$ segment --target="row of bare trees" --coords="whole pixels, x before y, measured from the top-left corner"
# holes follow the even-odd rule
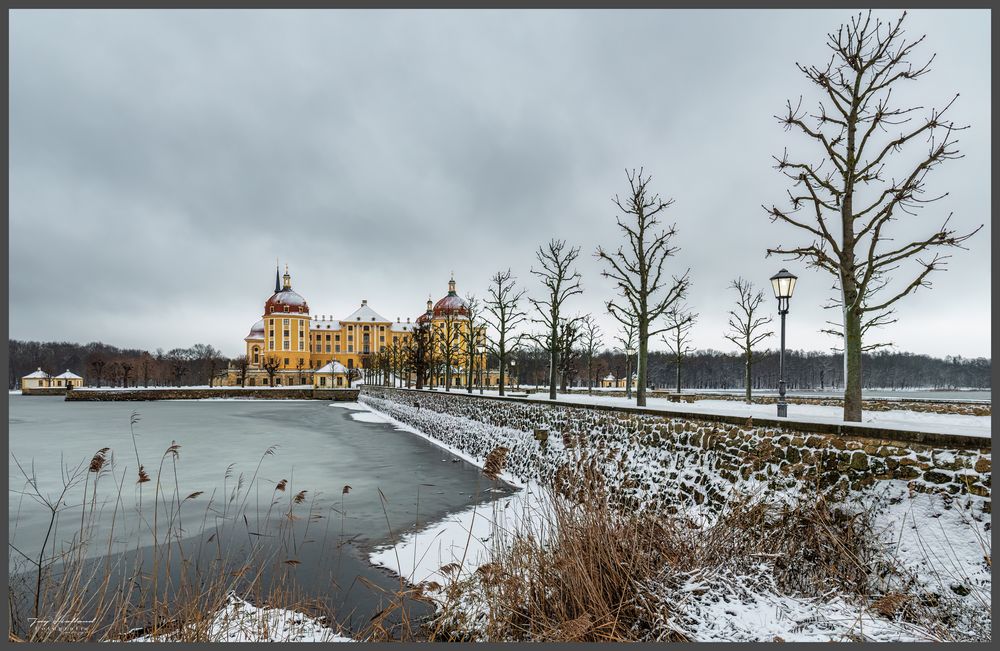
[[[892,103],[892,91],[927,75],[933,55],[918,65],[910,61],[924,38],[905,40],[903,26],[906,14],[890,24],[862,12],[827,38],[832,58],[820,67],[795,64],[821,97],[813,114],[802,109],[802,102],[787,102],[785,114],[776,117],[785,128],[803,134],[818,148],[818,157],[791,158],[787,150],[775,159],[777,169],[791,181],[788,208],[764,207],[772,221],[786,223],[805,233],[810,241],[800,246],[768,248],[767,252],[800,261],[831,274],[837,294],[827,306],[842,313],[830,332],[842,337],[845,385],[844,420],[861,420],[862,355],[884,345],[865,341],[872,329],[894,322],[894,304],[922,287],[930,287],[929,274],[943,269],[948,256],[939,251],[960,247],[983,226],[962,234],[949,226],[950,214],[923,237],[899,240],[892,234],[892,222],[915,214],[948,193],[926,196],[926,175],[945,161],[960,157],[955,134],[965,128],[945,117],[958,95],[942,108],[927,109],[922,120],[910,125],[923,106],[899,107]],[[676,225],[662,226],[661,217],[675,201],[662,198],[650,188],[651,177],[643,169],[627,171],[629,194],[613,199],[623,243],[613,250],[598,246],[595,254],[605,265],[602,275],[614,281],[617,295],[606,302],[607,311],[621,326],[616,338],[624,351],[636,351],[636,404],[646,405],[650,340],[660,334],[674,360],[677,391],[681,388],[680,369],[683,358],[690,353],[689,335],[698,316],[681,304],[691,284],[690,270],[671,275],[665,265],[676,252]],[[581,316],[568,316],[568,300],[584,291],[575,264],[581,250],[555,238],[536,251],[537,265],[530,270],[543,284],[539,297],[529,297],[540,332],[515,335],[502,314],[493,313],[494,348],[504,359],[511,348],[508,342],[525,337],[547,356],[549,399],[556,399],[558,385],[565,387],[577,340],[584,336],[588,384],[592,383],[595,334]],[[770,318],[760,315],[763,293],[740,277],[731,283],[738,296],[726,336],[742,351],[746,400],[751,398],[754,349],[768,337]],[[926,151],[913,157],[911,144],[925,141]],[[897,273],[905,263],[915,268],[911,274]],[[498,273],[498,283],[511,278]]]

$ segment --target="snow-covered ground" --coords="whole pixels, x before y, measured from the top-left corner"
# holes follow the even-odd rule
[[[863,415],[862,425],[929,432],[991,437],[991,417],[894,410],[890,411],[866,411]],[[727,400],[700,400],[690,403],[676,403],[664,398],[648,398],[646,408],[672,412],[700,413],[741,417],[776,418],[776,406],[772,404],[748,404]],[[804,404],[788,404],[788,421],[846,425],[858,425],[842,420],[842,407]],[[601,395],[573,394],[559,394],[557,402],[635,407],[634,399]],[[529,399],[545,402],[550,402],[546,394],[530,394]]]
[[[215,616],[209,625],[203,641],[208,642],[353,642],[350,638],[341,635],[317,620],[295,611],[276,608],[263,608],[257,607],[231,593],[227,603]],[[155,635],[149,635],[133,638],[131,642],[169,642],[179,638],[177,634],[166,633]]]

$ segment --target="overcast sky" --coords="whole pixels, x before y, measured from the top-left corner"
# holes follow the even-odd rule
[[[529,272],[537,246],[555,236],[580,247],[584,294],[571,300],[567,310],[597,315],[608,332],[616,326],[602,306],[614,291],[593,254],[599,244],[615,249],[620,241],[611,197],[628,189],[624,169],[642,166],[653,175],[651,189],[676,201],[664,218],[678,227],[670,271],[692,270],[688,305],[701,315],[692,336],[694,347],[735,350],[722,336],[733,296],[727,285],[739,274],[767,290],[768,310],[776,308],[767,279],[783,266],[800,276],[788,319],[788,347],[827,351],[837,341],[818,332],[834,313],[821,307],[831,293],[832,277],[764,254],[769,245],[807,243],[794,227],[771,224],[761,205],[782,201],[787,185],[770,161],[785,148],[814,158],[814,145],[782,129],[774,118],[789,97],[812,109],[819,97],[793,65],[826,63],[825,35],[853,15],[848,11],[95,11],[15,11],[10,14],[10,336],[17,339],[92,341],[153,350],[209,343],[234,356],[273,288],[275,259],[289,264],[294,286],[315,313],[345,317],[365,299],[387,318],[417,316],[428,297],[442,297],[453,269],[460,293],[484,294],[490,274],[509,265],[530,294],[539,295],[540,284]],[[899,304],[899,321],[875,336],[908,351],[937,355],[990,356],[990,35],[988,11],[913,11],[907,19],[909,36],[928,35],[920,54],[938,53],[931,72],[898,94],[901,103],[940,107],[960,91],[951,117],[972,127],[961,134],[962,159],[947,162],[928,176],[928,191],[951,193],[918,216],[893,223],[895,241],[928,235],[950,211],[960,231],[987,224],[932,282]]]

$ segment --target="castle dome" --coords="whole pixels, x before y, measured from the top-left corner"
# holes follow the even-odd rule
[[[280,313],[300,314],[308,315],[309,311],[306,300],[300,295],[291,289],[290,275],[286,264],[286,269],[283,279],[283,285],[279,285],[278,280],[278,271],[276,268],[275,290],[274,294],[269,298],[265,304],[265,314]]]
[[[264,333],[265,329],[264,320],[260,319],[252,326],[249,333],[245,339],[246,340],[264,339]]]
[[[447,295],[439,300],[433,305],[432,312],[434,318],[444,317],[450,315],[468,317],[468,307],[465,300],[457,295],[454,277],[449,282],[449,290]]]

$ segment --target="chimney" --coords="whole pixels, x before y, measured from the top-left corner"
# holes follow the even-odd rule
[[[362,306],[363,306],[367,305],[367,301],[368,300],[364,299],[362,301]]]

